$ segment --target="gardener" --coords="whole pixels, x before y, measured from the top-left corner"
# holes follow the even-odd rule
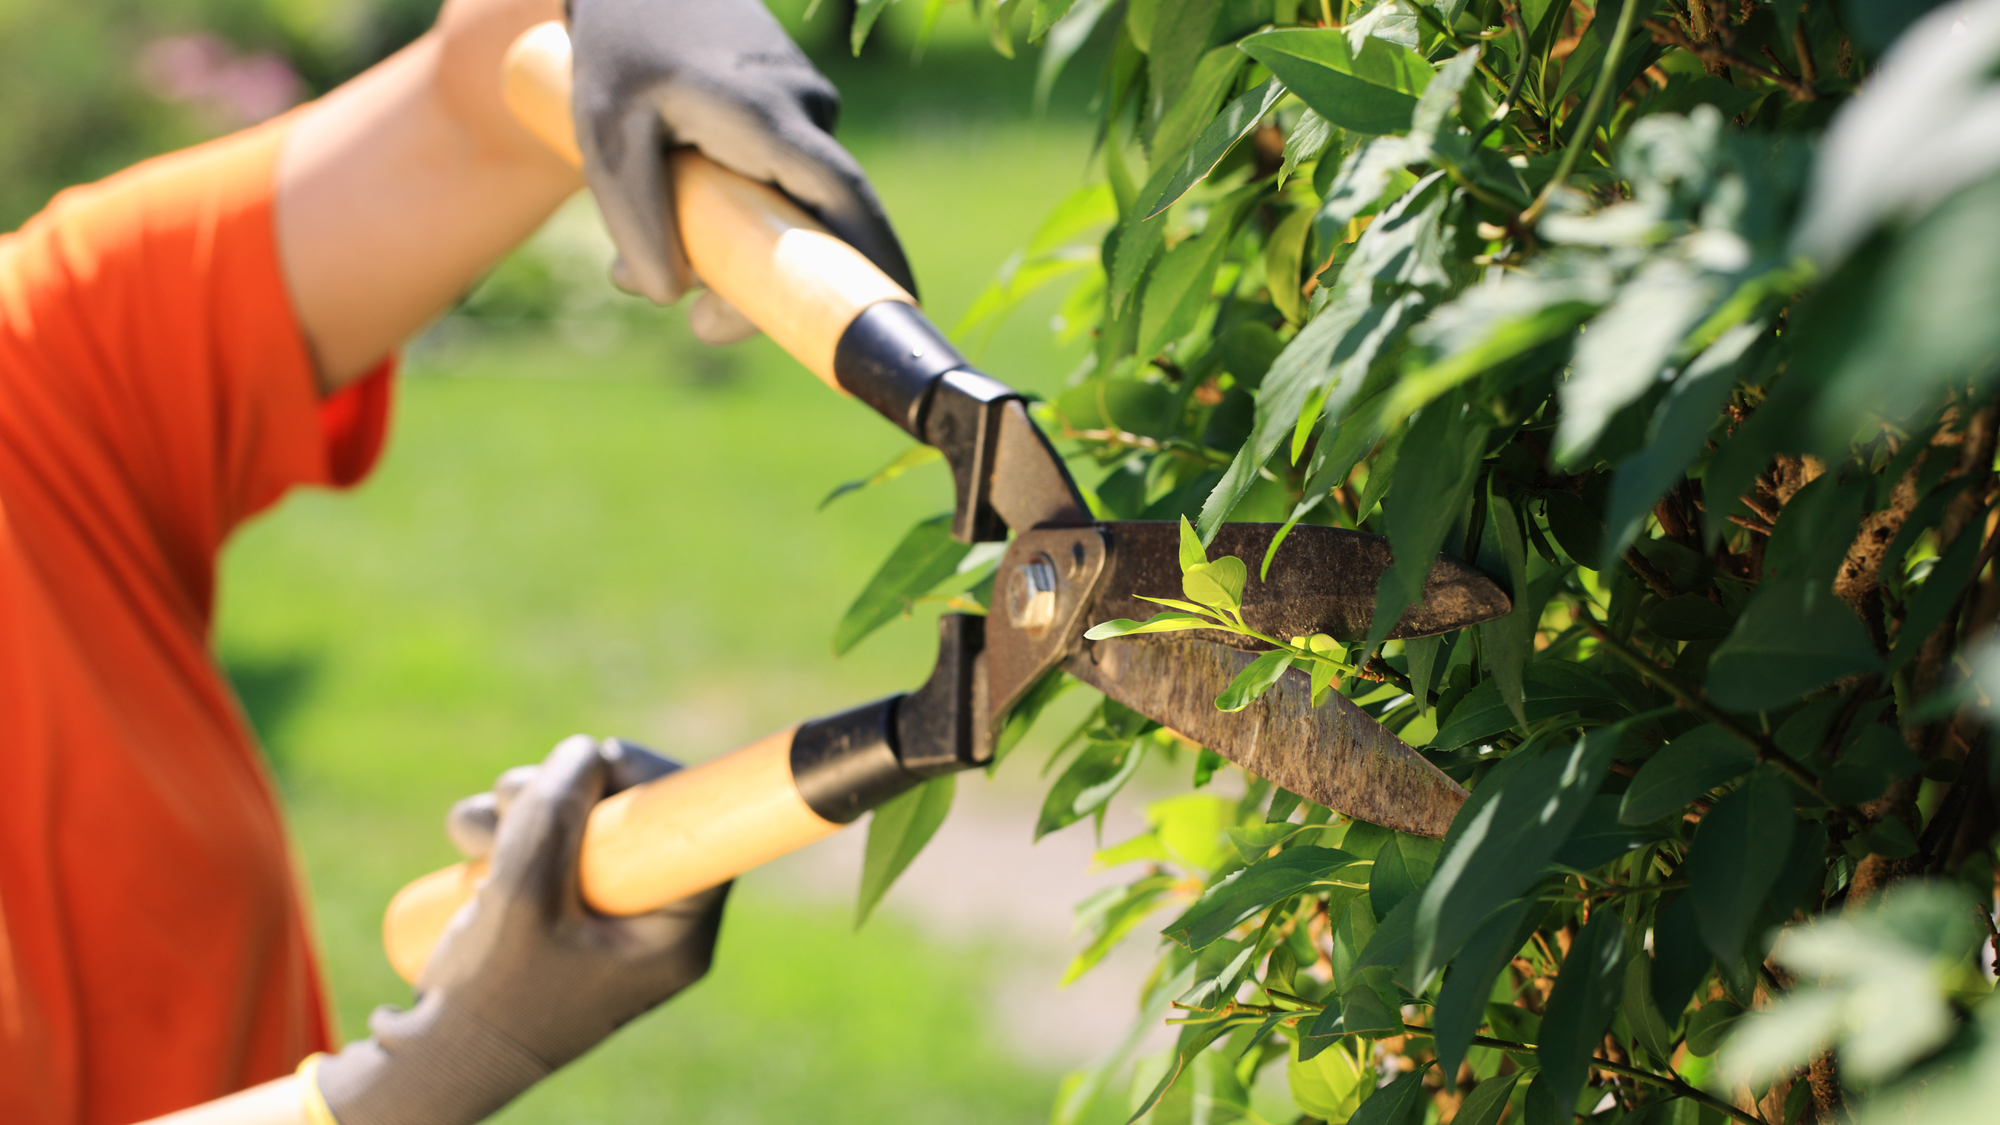
[[[0,246],[0,843],[0,1119],[12,1125],[132,1122],[267,1083],[237,1098],[192,1110],[189,1120],[364,1125],[475,1121],[705,971],[720,911],[719,892],[637,919],[600,919],[581,907],[573,875],[581,822],[612,768],[587,738],[558,746],[501,820],[490,883],[438,948],[409,1013],[377,1013],[374,1037],[284,1075],[335,1044],[269,779],[208,648],[216,554],[234,528],[299,484],[352,485],[371,468],[386,426],[393,352],[580,186],[574,173],[515,123],[499,99],[501,56],[520,30],[563,13],[559,0],[450,0],[430,34],[335,92],[281,119],[64,194]],[[694,285],[662,215],[661,146],[686,142],[754,178],[777,183],[906,284],[909,272],[867,180],[830,137],[836,96],[755,0],[576,0],[576,108],[591,184],[617,238],[626,284],[661,302]],[[708,304],[696,319],[706,339],[739,335],[746,326],[724,306]]]

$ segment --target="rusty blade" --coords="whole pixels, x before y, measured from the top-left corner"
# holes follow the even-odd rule
[[[1396,830],[1441,838],[1467,795],[1464,789],[1350,701],[1334,692],[1321,707],[1312,707],[1309,676],[1294,667],[1243,712],[1217,711],[1213,700],[1256,655],[1181,633],[1088,642],[1063,662],[1062,668],[1119,702],[1227,758],[1247,771],[1341,813]]]

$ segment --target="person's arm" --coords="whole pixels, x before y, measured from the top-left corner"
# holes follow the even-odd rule
[[[531,25],[562,17],[562,0],[448,0],[432,30],[400,52],[302,110],[287,137],[277,168],[276,223],[284,275],[324,392],[331,392],[364,374],[441,311],[582,185],[581,176],[518,124],[501,100],[502,57],[517,35]]]
[[[290,1075],[222,1098],[154,1119],[140,1125],[322,1125],[308,1118],[305,1107],[303,1079],[297,1075]]]

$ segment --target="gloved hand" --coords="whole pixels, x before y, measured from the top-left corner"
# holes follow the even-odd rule
[[[660,304],[672,303],[697,284],[679,243],[663,154],[673,146],[693,146],[718,163],[755,180],[775,184],[914,295],[916,290],[906,259],[872,187],[853,158],[832,137],[839,96],[793,44],[760,0],[572,0],[570,19],[573,65],[572,110],[586,178],[620,253],[615,282]],[[724,343],[753,334],[755,327],[712,293],[690,311],[690,324],[705,343]]]
[[[639,781],[679,767],[632,745],[575,736],[560,743],[540,766],[508,772],[496,788],[497,833],[489,831],[493,869],[474,901],[454,918],[418,981],[418,1002],[409,1010],[381,1007],[370,1018],[371,1036],[320,1062],[313,1076],[338,1125],[468,1125],[493,1113],[537,1081],[588,1050],[625,1023],[683,990],[707,971],[727,885],[645,915],[610,919],[587,909],[578,890],[578,856],[585,820],[611,780]],[[480,844],[479,815],[454,812],[454,837],[461,821],[473,826],[467,840]]]

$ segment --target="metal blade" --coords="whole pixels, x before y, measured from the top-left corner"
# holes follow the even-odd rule
[[[1244,561],[1250,573],[1242,598],[1244,619],[1252,628],[1281,639],[1322,632],[1346,643],[1365,639],[1374,613],[1377,588],[1392,562],[1386,537],[1316,525],[1296,525],[1280,545],[1266,581],[1259,578],[1265,554],[1280,524],[1223,524],[1209,547],[1210,559],[1233,555]],[[1098,585],[1085,627],[1116,618],[1146,619],[1163,608],[1138,596],[1182,598],[1177,523],[1146,521],[1098,523],[1113,544],[1107,571]],[[1422,604],[1410,607],[1387,637],[1405,639],[1442,633],[1504,616],[1512,610],[1509,595],[1486,574],[1459,560],[1440,556],[1425,581]],[[1251,649],[1263,647],[1256,642],[1218,631],[1193,634],[1200,639]]]
[[[989,504],[1010,528],[1025,530],[1044,525],[1076,525],[1090,522],[1089,512],[1069,476],[1063,461],[1030,417],[1019,400],[1004,403],[999,420]]]
[[[1134,710],[1233,761],[1243,769],[1341,813],[1396,830],[1442,838],[1467,794],[1463,788],[1342,695],[1332,693],[1322,707],[1312,707],[1309,676],[1297,669],[1287,670],[1278,683],[1242,712],[1217,711],[1213,700],[1255,656],[1220,644],[1186,638],[1191,634],[1169,634],[1086,643],[1061,664],[1066,671]]]

